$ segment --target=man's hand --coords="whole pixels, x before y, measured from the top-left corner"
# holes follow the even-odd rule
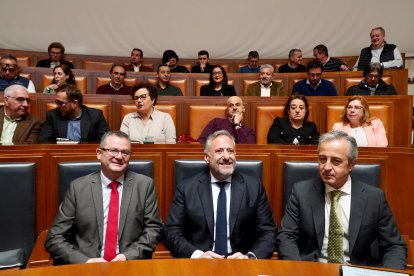
[[[342,64],[340,67],[340,70],[343,71],[349,71],[349,69],[346,65]]]
[[[233,123],[233,124],[237,124],[241,123],[241,122],[243,119],[243,113],[238,113],[234,114],[232,119]]]
[[[119,254],[112,260],[111,261],[111,262],[124,261],[128,260],[127,259],[125,255],[123,254]]]
[[[205,253],[203,254],[198,258],[209,258],[220,259],[224,259],[224,256],[211,251],[205,251],[207,252],[203,252]]]
[[[245,255],[240,252],[237,252],[233,254],[228,256],[227,259],[248,259],[248,256]]]
[[[108,262],[103,258],[93,258],[89,259],[86,263],[95,263],[104,262]]]

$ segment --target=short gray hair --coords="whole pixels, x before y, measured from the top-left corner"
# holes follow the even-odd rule
[[[16,90],[23,90],[27,92],[28,94],[28,92],[27,88],[21,85],[15,84],[13,85],[11,85],[7,87],[4,91],[4,96],[10,97],[11,95],[12,97],[12,92]]]
[[[265,64],[261,66],[260,69],[260,73],[262,70],[263,69],[268,68],[272,70],[272,75],[274,72],[274,67],[272,65],[268,64]]]
[[[334,131],[323,134],[319,139],[318,150],[318,153],[320,149],[320,145],[325,142],[344,140],[348,142],[349,147],[348,158],[348,163],[350,164],[357,160],[358,156],[358,147],[355,138],[342,131]]]
[[[208,136],[204,145],[204,153],[208,155],[208,153],[209,153],[212,141],[213,140],[218,137],[223,135],[228,137],[233,141],[234,145],[236,145],[235,138],[226,130],[218,130]]]
[[[119,130],[114,130],[116,131],[108,131],[102,136],[99,147],[101,148],[105,148],[106,144],[106,141],[109,136],[115,136],[119,138],[124,138],[126,139],[131,143],[129,136],[125,133]]]

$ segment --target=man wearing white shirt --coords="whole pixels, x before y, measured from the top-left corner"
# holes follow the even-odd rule
[[[384,193],[381,189],[375,187],[359,181],[351,177],[350,173],[354,167],[358,156],[358,148],[354,138],[341,131],[334,131],[322,135],[319,141],[318,151],[319,161],[319,178],[303,181],[295,184],[283,217],[281,228],[276,241],[280,259],[292,260],[313,261],[384,267],[398,269],[404,269],[406,265],[406,247],[397,227]],[[379,252],[372,252],[370,248],[377,243]]]
[[[250,84],[247,89],[247,96],[259,96],[263,97],[276,96],[286,96],[282,82],[277,82],[273,81],[274,68],[271,64],[266,64],[261,66],[259,74],[259,81],[254,83]]]
[[[224,130],[219,130],[210,135],[207,139],[204,149],[204,158],[209,167],[196,176],[177,184],[165,224],[164,239],[165,246],[169,249],[174,257],[181,258],[226,258],[230,259],[265,258],[270,258],[275,248],[276,227],[264,187],[257,177],[240,173],[236,168],[236,143],[230,133]]]
[[[396,45],[392,44],[388,44],[385,40],[385,30],[381,27],[377,27],[372,29],[370,33],[371,42],[370,46],[362,49],[359,57],[356,63],[353,68],[354,71],[358,70],[361,71],[368,65],[375,62],[381,64],[384,69],[402,68],[403,62],[400,51]]]

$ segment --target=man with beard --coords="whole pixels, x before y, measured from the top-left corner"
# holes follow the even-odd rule
[[[126,75],[126,71],[123,65],[116,64],[111,67],[110,72],[110,81],[108,84],[102,85],[97,88],[96,94],[103,94],[124,95],[130,95],[130,87],[126,86],[124,82]]]
[[[228,99],[227,103],[227,107],[225,113],[226,118],[215,118],[209,122],[202,132],[198,140],[200,143],[204,143],[209,135],[219,130],[225,130],[235,137],[236,143],[243,144],[252,144],[256,143],[256,135],[254,131],[249,127],[242,123],[243,121],[243,116],[245,109],[243,102],[241,98],[237,96],[233,96]]]
[[[81,91],[75,86],[66,84],[59,86],[56,90],[56,95],[55,102],[57,107],[55,109],[51,110],[46,113],[46,120],[39,136],[39,142],[44,143],[56,142],[60,138],[68,139],[72,141],[89,142],[99,142],[102,137],[109,129],[108,125],[101,110],[90,108],[82,104],[83,98]]]
[[[158,96],[183,96],[183,94],[180,88],[170,84],[171,76],[171,71],[168,65],[162,64],[158,66],[157,71],[157,82],[155,85],[155,87],[157,91]]]
[[[1,144],[23,144],[36,143],[42,124],[40,120],[28,113],[30,102],[28,91],[24,86],[18,85],[11,85],[4,90],[4,107],[0,107],[0,140]]]
[[[260,81],[250,84],[247,89],[247,96],[259,96],[263,97],[276,96],[284,96],[286,95],[283,87],[283,83],[271,81],[273,80],[274,67],[270,64],[266,64],[261,66],[259,76]]]
[[[292,93],[293,94],[297,93],[306,96],[338,96],[335,86],[329,81],[321,78],[323,70],[323,66],[321,62],[315,59],[311,61],[307,64],[307,70],[308,78],[299,81],[293,86]]]
[[[166,221],[163,235],[165,244],[175,258],[211,258],[226,259],[270,258],[275,248],[276,227],[266,194],[260,179],[253,176],[240,173],[236,168],[236,151],[234,138],[226,130],[220,130],[209,136],[204,146],[204,159],[208,166],[205,170],[193,178],[177,184]]]

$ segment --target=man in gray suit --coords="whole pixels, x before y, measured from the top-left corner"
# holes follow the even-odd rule
[[[321,136],[318,147],[320,179],[305,180],[294,185],[281,225],[281,230],[278,234],[276,241],[280,259],[343,263],[358,265],[378,266],[397,269],[404,269],[406,265],[406,246],[402,239],[383,191],[378,188],[356,180],[349,175],[357,160],[358,151],[356,142],[354,138],[341,131],[334,131]],[[377,250],[372,250],[375,246],[377,242]]]
[[[127,135],[119,131],[113,131],[105,133],[97,151],[97,157],[101,164],[101,171],[96,172],[77,179],[72,182],[59,208],[59,212],[49,232],[45,243],[46,249],[63,263],[85,263],[115,261],[123,261],[135,259],[146,259],[150,258],[160,238],[162,225],[157,206],[157,198],[152,178],[147,177],[127,170],[131,152],[131,144]]]

